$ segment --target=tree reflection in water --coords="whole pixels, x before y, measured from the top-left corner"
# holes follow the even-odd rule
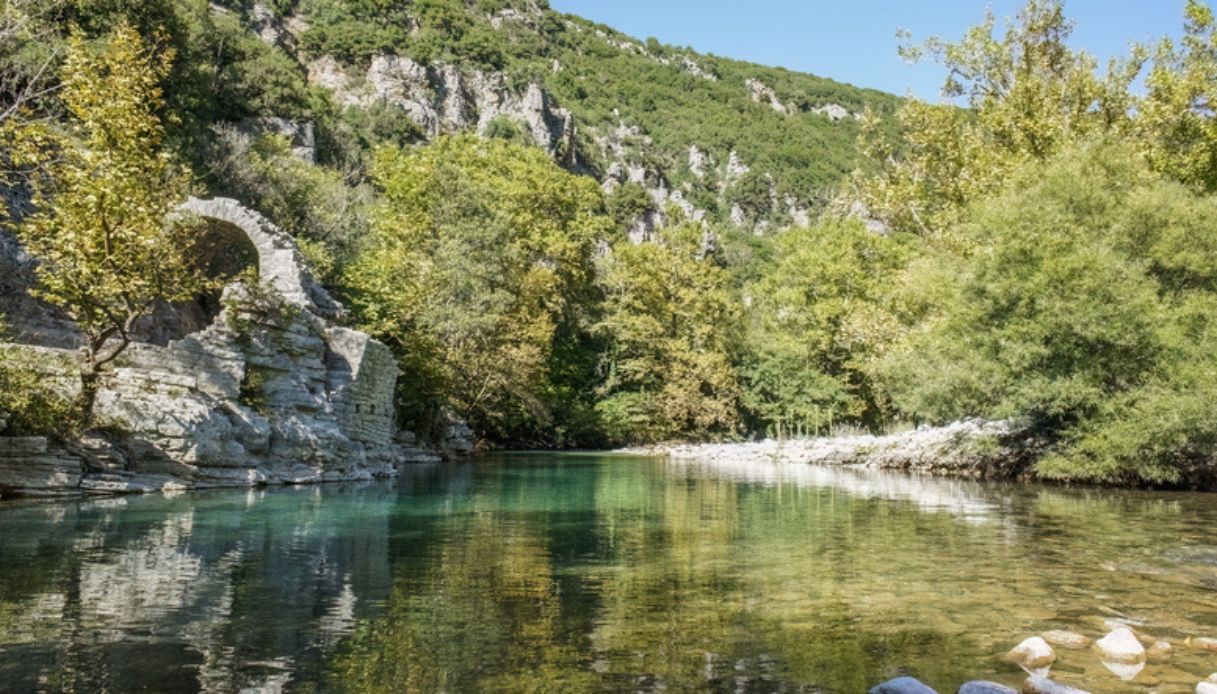
[[[498,457],[471,464],[410,468],[398,483],[0,506],[0,689],[59,691],[471,691],[708,690],[857,691],[896,674],[911,673],[946,691],[976,675],[1016,684],[1022,675],[997,657],[1025,635],[1052,627],[1095,633],[1112,613],[1138,618],[1162,638],[1203,634],[1205,624],[1217,624],[1217,550],[1208,531],[1217,517],[1209,496],[1055,490],[818,468],[669,464],[642,459],[545,455]],[[1089,654],[1065,652],[1058,669],[1103,691],[1146,691],[1136,683],[1121,683]],[[1181,684],[1206,665],[1185,651],[1167,664],[1150,664],[1139,681]]]

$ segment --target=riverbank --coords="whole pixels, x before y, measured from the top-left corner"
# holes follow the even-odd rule
[[[969,419],[938,427],[925,426],[910,431],[887,435],[862,435],[733,443],[665,444],[624,449],[620,453],[668,457],[674,460],[703,460],[736,464],[759,463],[811,464],[897,470],[980,479],[1022,479],[1030,477],[1036,445],[1026,432],[1004,421]]]

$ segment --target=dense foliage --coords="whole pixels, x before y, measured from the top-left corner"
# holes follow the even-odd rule
[[[613,442],[654,441],[684,436],[732,435],[738,424],[740,391],[734,361],[740,311],[729,291],[729,278],[705,247],[702,228],[692,224],[683,224],[664,230],[657,242],[634,244],[627,241],[617,244],[601,263],[601,284],[605,292],[604,317],[595,328],[608,344],[605,379],[601,385],[598,407],[606,436]]]
[[[1210,423],[1179,437],[1181,423],[1146,425],[1151,412],[1204,384],[1195,377],[1212,371],[1212,358],[1193,346],[1212,330],[1214,277],[1210,262],[1217,238],[1210,229],[1215,202],[1149,171],[1143,158],[1124,147],[1098,143],[1068,150],[1044,166],[1027,167],[1004,194],[976,205],[956,233],[982,251],[940,257],[951,275],[947,296],[940,295],[930,319],[887,356],[884,376],[901,408],[920,419],[939,422],[975,414],[1026,418],[1037,428],[1062,434],[1070,449],[1046,464],[1054,475],[1174,481],[1197,443],[1212,439]],[[1156,418],[1186,416],[1158,411]],[[1156,437],[1175,437],[1174,446]]]
[[[754,427],[776,435],[828,433],[839,423],[880,424],[884,415],[881,398],[861,368],[873,354],[876,308],[886,294],[884,283],[903,266],[906,251],[900,239],[876,235],[857,221],[828,221],[811,228],[790,230],[775,238],[773,253],[776,260],[745,288],[747,308],[747,347],[743,364],[745,403]]]
[[[911,127],[903,157],[890,156],[880,176],[857,179],[874,207],[895,229],[920,236],[920,256],[899,275],[887,317],[904,327],[882,335],[883,351],[868,371],[889,392],[896,413],[922,422],[977,415],[1015,419],[1049,442],[1051,452],[1038,464],[1041,475],[1066,479],[1152,483],[1212,483],[1217,418],[1198,403],[1214,398],[1214,357],[1201,346],[1211,337],[1217,286],[1212,269],[1217,234],[1212,225],[1214,176],[1207,153],[1214,147],[1208,96],[1217,85],[1217,33],[1211,11],[1199,2],[1189,2],[1182,48],[1165,41],[1155,50],[1144,96],[1131,87],[1149,50],[1135,47],[1131,59],[1098,76],[1093,60],[1067,47],[1070,28],[1059,2],[1032,0],[1002,39],[992,37],[993,23],[974,29],[961,44],[928,43],[951,71],[946,93],[966,97],[969,111],[911,103],[902,114]],[[875,151],[892,151],[880,139]]]
[[[605,238],[611,227],[595,182],[561,171],[542,151],[495,139],[485,140],[468,135],[440,139],[418,151],[383,150],[373,172],[385,196],[365,247],[345,270],[349,298],[366,326],[398,347],[405,373],[401,399],[407,415],[424,422],[440,421],[434,407],[447,403],[486,434],[504,440],[528,436],[545,442],[557,418],[571,416],[561,364],[555,363],[564,343],[580,338],[592,297],[592,251],[596,240]]]

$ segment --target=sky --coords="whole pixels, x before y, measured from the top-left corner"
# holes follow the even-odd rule
[[[1014,16],[1025,0],[549,0],[551,8],[605,24],[642,40],[652,36],[669,45],[690,46],[700,52],[795,70],[902,95],[911,94],[936,101],[945,73],[933,64],[910,66],[897,55],[897,30],[909,30],[916,40],[935,35],[954,40],[983,19],[989,6],[999,19]],[[1180,34],[1185,0],[1066,0],[1066,13],[1077,24],[1071,44],[1103,59],[1126,54],[1130,41],[1148,42]]]

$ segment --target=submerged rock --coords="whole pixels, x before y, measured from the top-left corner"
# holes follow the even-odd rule
[[[1025,680],[1023,687],[1023,694],[1090,694],[1089,692],[1056,682],[1045,677],[1033,675]]]
[[[956,694],[1018,694],[1017,690],[998,683],[986,681],[973,681],[964,684],[958,689]]]
[[[1055,653],[1049,644],[1042,637],[1036,636],[1027,639],[1020,643],[1007,654],[1008,659],[1019,664],[1028,669],[1037,669],[1050,666],[1056,659]]]
[[[1118,627],[1094,644],[1100,652],[1104,660],[1116,663],[1137,663],[1144,662],[1147,657],[1146,651],[1131,629],[1127,627]]]
[[[1156,640],[1147,650],[1147,656],[1150,658],[1170,658],[1173,654],[1173,647],[1169,642],[1162,640]]]
[[[923,683],[916,679],[911,677],[900,677],[883,683],[876,686],[869,690],[869,694],[937,694],[937,692]]]
[[[1217,653],[1217,639],[1201,637],[1188,640],[1191,645],[1202,650],[1206,650],[1212,652]]]
[[[1051,630],[1040,635],[1046,642],[1053,646],[1069,649],[1084,649],[1089,647],[1094,642],[1090,638],[1078,633],[1064,630]]]

